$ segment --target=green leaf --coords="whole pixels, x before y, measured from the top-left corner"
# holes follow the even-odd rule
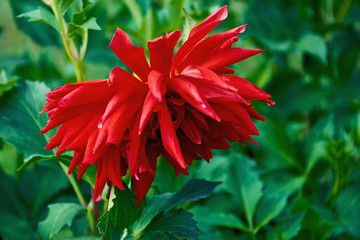
[[[304,35],[299,41],[297,45],[299,51],[307,52],[319,58],[322,62],[322,63],[327,64],[327,47],[324,38],[318,35],[310,33],[311,34]]]
[[[356,239],[360,238],[360,214],[359,216],[360,208],[360,196],[359,194],[360,184],[356,184],[349,187],[343,191],[335,201],[337,219],[338,221],[338,226],[337,231],[338,233],[345,232],[349,233]]]
[[[17,82],[17,78],[9,79],[8,78],[5,71],[4,70],[0,72],[0,96],[6,91],[9,89],[10,89],[15,86],[16,82]]]
[[[226,183],[230,192],[234,197],[238,204],[243,207],[249,227],[252,228],[253,224],[253,219],[256,207],[263,193],[262,192],[263,184],[259,178],[259,173],[254,169],[255,163],[251,160],[244,157],[240,157],[242,158],[235,159],[229,173]]]
[[[135,207],[136,203],[134,195],[125,185],[125,190],[120,190],[115,187],[115,199],[113,199],[113,205],[104,215],[99,218],[98,225],[100,234],[102,234],[103,239],[120,239],[119,235],[123,232],[125,228],[129,228],[141,213],[143,207],[143,203],[137,208]]]
[[[27,168],[33,165],[41,162],[47,160],[55,160],[64,163],[68,168],[70,165],[72,160],[72,156],[68,155],[64,155],[67,153],[64,153],[64,154],[58,157],[57,157],[53,155],[50,156],[46,155],[45,156],[41,155],[32,155],[24,159],[24,163],[18,168],[18,171],[22,172],[23,171]],[[93,166],[89,166],[89,167],[83,175],[83,179],[87,182],[93,187],[95,186],[96,172],[95,168]],[[74,172],[77,173],[77,171],[75,168]]]
[[[49,25],[58,31],[59,31],[59,27],[56,19],[54,15],[47,10],[41,7],[38,7],[38,9],[28,12],[19,15],[16,17],[20,18],[24,17],[25,18],[30,22],[41,22],[45,23]]]
[[[290,240],[294,238],[297,235],[301,228],[301,224],[305,215],[305,212],[303,212],[291,217],[281,224],[281,239],[284,240]]]
[[[13,146],[4,142],[0,139],[0,170],[5,173],[11,176],[16,177],[20,174],[17,171],[18,165],[22,160],[21,156],[20,156]]]
[[[66,225],[71,226],[73,220],[78,214],[84,210],[80,205],[73,203],[57,203],[47,206],[49,207],[49,211],[48,215],[45,220],[39,223],[38,228],[40,236],[44,239],[50,239],[62,229]]]
[[[43,135],[40,134],[40,130],[45,126],[48,119],[46,114],[39,114],[46,101],[45,94],[51,90],[43,83],[26,81],[19,83],[17,88],[15,88],[10,91],[5,93],[0,100],[0,125],[2,126],[0,129],[0,137],[15,146],[16,149],[27,157],[35,154],[39,154],[45,156],[49,156],[53,155],[51,151],[44,148],[50,136],[54,135],[55,131],[54,129]]]
[[[209,212],[205,214],[200,215],[194,218],[198,221],[198,222],[204,224],[208,225],[212,225],[220,227],[224,227],[237,229],[244,230],[244,231],[248,230],[247,228],[241,220],[236,216],[230,213],[212,213],[211,213],[210,209]]]
[[[196,23],[191,17],[185,9],[183,9],[185,17],[185,23],[183,27],[183,34],[182,41],[183,43],[188,39],[190,32],[192,29],[192,28],[196,26]]]
[[[190,179],[178,192],[171,194],[172,193],[167,193],[155,196],[148,201],[148,206],[144,210],[142,214],[138,220],[134,223],[133,228],[133,232],[139,233],[150,223],[153,218],[163,211],[167,211],[177,206],[179,206],[185,203],[190,202],[196,201],[200,199],[208,197],[212,192],[215,187],[221,183],[219,182],[212,182],[201,179]]]
[[[80,27],[86,29],[97,30],[101,30],[101,27],[97,24],[96,19],[97,18],[93,17],[89,19],[84,22]]]
[[[57,6],[58,12],[59,10],[59,15],[62,16],[64,15],[66,11],[74,0],[56,0],[55,2]]]
[[[74,23],[71,23],[70,22],[67,36],[70,37],[71,37],[76,33],[80,35],[81,35],[83,34],[83,30],[86,29],[97,30],[101,30],[101,27],[97,24],[96,20],[97,19],[93,17],[81,23],[81,25],[78,25]]]
[[[198,233],[199,229],[197,227],[197,223],[193,218],[193,214],[189,212],[182,209],[178,209],[178,210],[159,215],[155,218],[151,222],[141,234],[136,236],[137,238],[141,236],[141,239],[147,240],[154,239],[181,239],[194,240],[198,239]],[[170,236],[163,237],[168,234]]]
[[[260,229],[268,223],[274,218],[278,216],[284,209],[286,205],[288,196],[285,194],[273,195],[265,194],[259,203],[259,204],[256,211],[256,231],[260,230]]]
[[[101,239],[100,237],[90,236],[86,236],[82,237],[70,238],[65,239],[68,240],[101,240]]]

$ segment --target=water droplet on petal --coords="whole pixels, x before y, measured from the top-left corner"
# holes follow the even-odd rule
[[[139,176],[138,178],[137,174],[134,174],[135,179],[139,181]]]
[[[99,122],[101,123],[98,123],[98,126],[96,126],[100,129],[103,128],[103,123]]]
[[[203,103],[201,103],[201,107],[204,108],[206,108],[206,105]]]

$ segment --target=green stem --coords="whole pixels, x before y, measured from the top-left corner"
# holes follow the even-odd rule
[[[84,34],[82,40],[82,45],[80,49],[80,53],[78,52],[75,44],[73,40],[71,39],[69,40],[67,36],[67,25],[63,17],[63,16],[60,15],[55,3],[55,0],[49,2],[49,5],[53,12],[58,22],[59,26],[60,33],[65,50],[69,58],[73,64],[75,68],[77,82],[81,82],[85,79],[83,78],[82,63],[86,52],[88,40],[88,30],[86,29],[84,30]]]
[[[72,175],[67,174],[68,170],[67,166],[61,162],[59,162],[60,165],[64,172],[68,178],[70,183],[72,186],[79,201],[82,207],[86,208],[87,206],[87,205],[83,196],[77,183],[75,179]]]

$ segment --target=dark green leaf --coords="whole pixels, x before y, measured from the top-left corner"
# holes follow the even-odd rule
[[[301,224],[303,219],[305,215],[304,211],[303,213],[300,213],[286,220],[281,226],[281,239],[286,240],[290,240],[294,238],[297,235],[301,228]]]
[[[190,202],[196,201],[200,199],[208,197],[212,192],[215,187],[221,183],[217,182],[212,182],[200,179],[191,179],[177,192],[172,194],[168,193],[163,194],[155,196],[149,200],[148,205],[144,210],[139,220],[134,223],[133,230],[136,234],[137,233],[141,232],[150,222],[153,218],[163,211],[167,211],[177,206],[179,206],[185,203]]]
[[[349,187],[342,192],[336,200],[335,204],[336,208],[336,212],[338,221],[338,225],[337,232],[340,233],[344,231],[350,234],[355,238],[360,238],[360,214],[359,216],[360,208],[360,197],[359,193],[360,185],[356,184]]]
[[[178,209],[178,210],[159,215],[151,221],[151,222],[142,233],[141,235],[135,237],[141,237],[141,239],[179,239],[196,240],[198,237],[198,233],[199,229],[197,227],[196,221],[193,220],[193,214],[182,209]],[[169,234],[170,236],[164,237],[164,234]]]
[[[30,22],[41,22],[45,23],[49,25],[55,29],[59,31],[59,27],[56,19],[54,15],[47,10],[41,7],[38,8],[38,9],[28,12],[21,14],[16,17],[20,18],[23,17],[27,19]]]
[[[104,215],[100,217],[98,225],[100,232],[102,235],[103,239],[119,239],[120,234],[124,231],[125,228],[129,228],[141,213],[143,206],[142,204],[137,208],[135,208],[136,203],[135,198],[132,192],[125,186],[125,190],[120,190],[115,187],[115,199],[113,199],[113,205]]]
[[[262,192],[263,184],[259,178],[259,173],[254,169],[255,163],[251,160],[243,157],[234,160],[233,164],[230,169],[229,175],[226,183],[230,192],[238,203],[243,209],[245,213],[247,221],[250,226],[252,225],[255,211],[257,205],[259,201],[263,194]]]
[[[196,220],[200,223],[208,225],[212,225],[222,227],[233,228],[243,230],[247,230],[247,228],[244,224],[238,217],[233,214],[229,213],[211,213],[211,211],[209,208],[209,212],[195,217]]]
[[[40,236],[44,239],[50,239],[62,229],[66,225],[71,226],[73,220],[78,214],[84,210],[80,205],[73,203],[55,203],[57,204],[52,204],[47,207],[49,207],[49,211],[48,215],[44,221],[40,222],[38,228]]]
[[[268,194],[265,194],[261,200],[260,199],[259,205],[256,210],[256,230],[259,230],[282,212],[286,205],[288,196],[285,194],[273,195],[269,196]]]
[[[0,129],[0,137],[15,146],[16,149],[27,157],[37,153],[46,156],[52,155],[51,151],[44,148],[49,138],[54,134],[54,130],[49,131],[46,135],[40,135],[40,130],[45,126],[48,118],[47,118],[46,114],[39,114],[46,101],[45,94],[51,90],[43,83],[26,81],[19,83],[19,86],[4,94],[0,100],[0,125],[2,126]]]
[[[72,156],[64,154],[58,157],[57,157],[53,155],[45,155],[47,156],[39,155],[32,155],[28,157],[24,160],[24,163],[20,166],[18,170],[22,172],[23,171],[27,168],[33,165],[46,160],[55,160],[63,163],[68,167],[69,167],[72,160]],[[89,167],[83,175],[83,179],[87,182],[93,187],[95,186],[96,171],[94,167],[93,166],[89,166]],[[78,171],[74,170],[75,174]]]

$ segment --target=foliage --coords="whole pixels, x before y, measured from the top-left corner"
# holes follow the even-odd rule
[[[0,3],[0,40],[2,48],[0,55],[0,188],[2,193],[0,209],[0,238],[8,239],[142,239],[360,239],[360,198],[358,192],[360,185],[359,147],[360,141],[360,3],[352,0],[310,1],[260,0],[256,1],[152,0],[101,1],[97,0],[42,0],[5,0]],[[75,81],[78,71],[74,63],[81,62],[84,80],[107,78],[111,68],[116,65],[125,67],[107,47],[117,26],[129,33],[135,44],[145,46],[147,41],[171,31],[184,28],[185,33],[212,11],[228,3],[229,18],[214,31],[226,30],[247,23],[247,31],[240,36],[239,46],[247,48],[259,48],[267,50],[258,56],[235,65],[236,74],[246,78],[272,94],[276,105],[270,107],[257,104],[254,108],[268,120],[264,123],[256,122],[261,136],[255,138],[259,146],[248,143],[244,146],[233,144],[230,150],[216,152],[210,164],[203,162],[194,162],[189,175],[176,177],[172,169],[164,160],[160,158],[155,180],[146,200],[137,209],[131,186],[124,178],[125,191],[113,189],[113,197],[109,200],[105,195],[98,206],[91,201],[91,188],[94,184],[95,168],[89,168],[82,180],[76,182],[71,175],[68,179],[62,171],[70,165],[71,153],[58,158],[53,151],[44,149],[46,142],[53,134],[40,135],[39,131],[47,122],[46,114],[38,114],[46,101],[44,94],[58,86]],[[77,183],[79,189],[83,194],[84,202],[79,201],[73,182]],[[72,46],[73,59],[64,50],[63,43]],[[66,27],[58,23],[63,17]],[[97,225],[88,219],[99,219]]]

